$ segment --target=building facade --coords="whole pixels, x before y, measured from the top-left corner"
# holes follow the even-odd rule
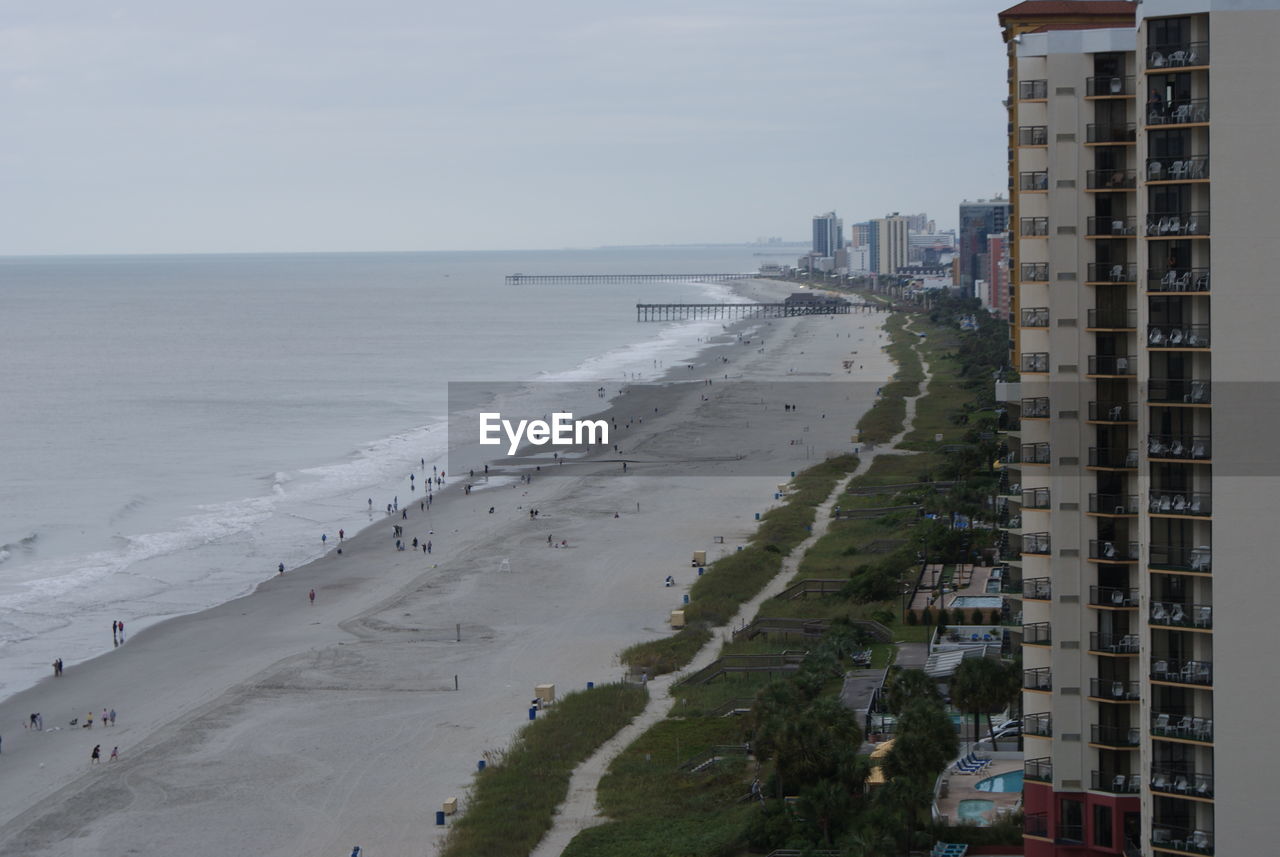
[[[872,221],[873,244],[873,258],[872,263],[874,271],[879,274],[895,274],[899,268],[907,266],[909,249],[907,219],[895,212],[882,218],[878,218]]]
[[[986,264],[983,258],[987,251],[987,235],[1005,232],[1008,227],[1010,204],[1007,200],[997,198],[991,200],[963,201],[959,207],[959,231],[960,285],[965,293],[972,294],[974,281],[985,277]]]
[[[812,256],[820,257],[829,257],[834,258],[837,252],[844,246],[842,220],[836,216],[835,212],[830,212],[813,217],[813,226]]]

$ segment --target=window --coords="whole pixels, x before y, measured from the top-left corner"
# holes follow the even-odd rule
[[[1113,814],[1111,806],[1103,804],[1094,804],[1093,809],[1093,845],[1108,848],[1113,847]]]
[[[1083,802],[1075,799],[1061,799],[1059,807],[1059,826],[1057,839],[1069,840],[1083,842]]]

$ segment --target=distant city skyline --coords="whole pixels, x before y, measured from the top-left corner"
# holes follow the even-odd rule
[[[958,203],[1004,190],[1004,114],[998,98],[1006,70],[993,22],[1006,3],[953,4],[929,0],[906,7],[815,0],[804,4],[660,0],[633,11],[568,0],[534,6],[503,1],[479,7],[380,0],[354,7],[328,0],[305,6],[272,0],[184,8],[151,0],[123,0],[106,8],[81,0],[33,7],[0,0],[0,109],[6,117],[5,145],[0,153],[0,254],[542,249],[618,245],[752,243],[758,235],[802,241],[815,212],[835,210],[848,224],[895,211],[927,211],[941,229],[956,228]]]

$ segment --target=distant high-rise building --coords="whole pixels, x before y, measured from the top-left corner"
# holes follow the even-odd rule
[[[907,218],[895,212],[883,218],[878,218],[872,221],[872,267],[877,274],[895,274],[899,268],[906,267],[908,263],[908,237]]]
[[[856,247],[868,247],[871,243],[871,222],[860,222],[852,225],[851,230],[851,244]]]
[[[834,257],[843,246],[843,228],[841,220],[834,211],[813,217],[813,233],[812,254],[818,257]]]
[[[908,230],[914,232],[922,232],[931,231],[929,227],[930,222],[927,213],[923,213],[907,215],[906,216]]]
[[[986,278],[981,257],[987,253],[987,235],[1003,232],[1009,227],[1010,203],[1004,199],[998,198],[992,200],[964,201],[959,205],[960,243],[960,270],[962,291],[971,295],[974,281]]]
[[[1002,232],[989,235],[987,239],[986,266],[983,278],[986,284],[986,292],[979,296],[989,311],[994,315],[1003,319],[1008,317],[1010,307],[1007,233]]]

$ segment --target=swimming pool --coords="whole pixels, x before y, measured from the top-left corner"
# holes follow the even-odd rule
[[[1017,770],[986,778],[977,782],[973,787],[980,791],[1005,793],[1010,792],[1021,792],[1023,788],[1023,771]]]
[[[950,608],[1001,608],[1003,600],[1001,596],[979,596],[967,595],[965,596],[956,596],[951,600]]]
[[[959,819],[966,822],[975,823],[981,826],[989,826],[991,822],[989,813],[994,809],[994,801],[987,799],[967,799],[959,801],[957,808],[957,814]]]

